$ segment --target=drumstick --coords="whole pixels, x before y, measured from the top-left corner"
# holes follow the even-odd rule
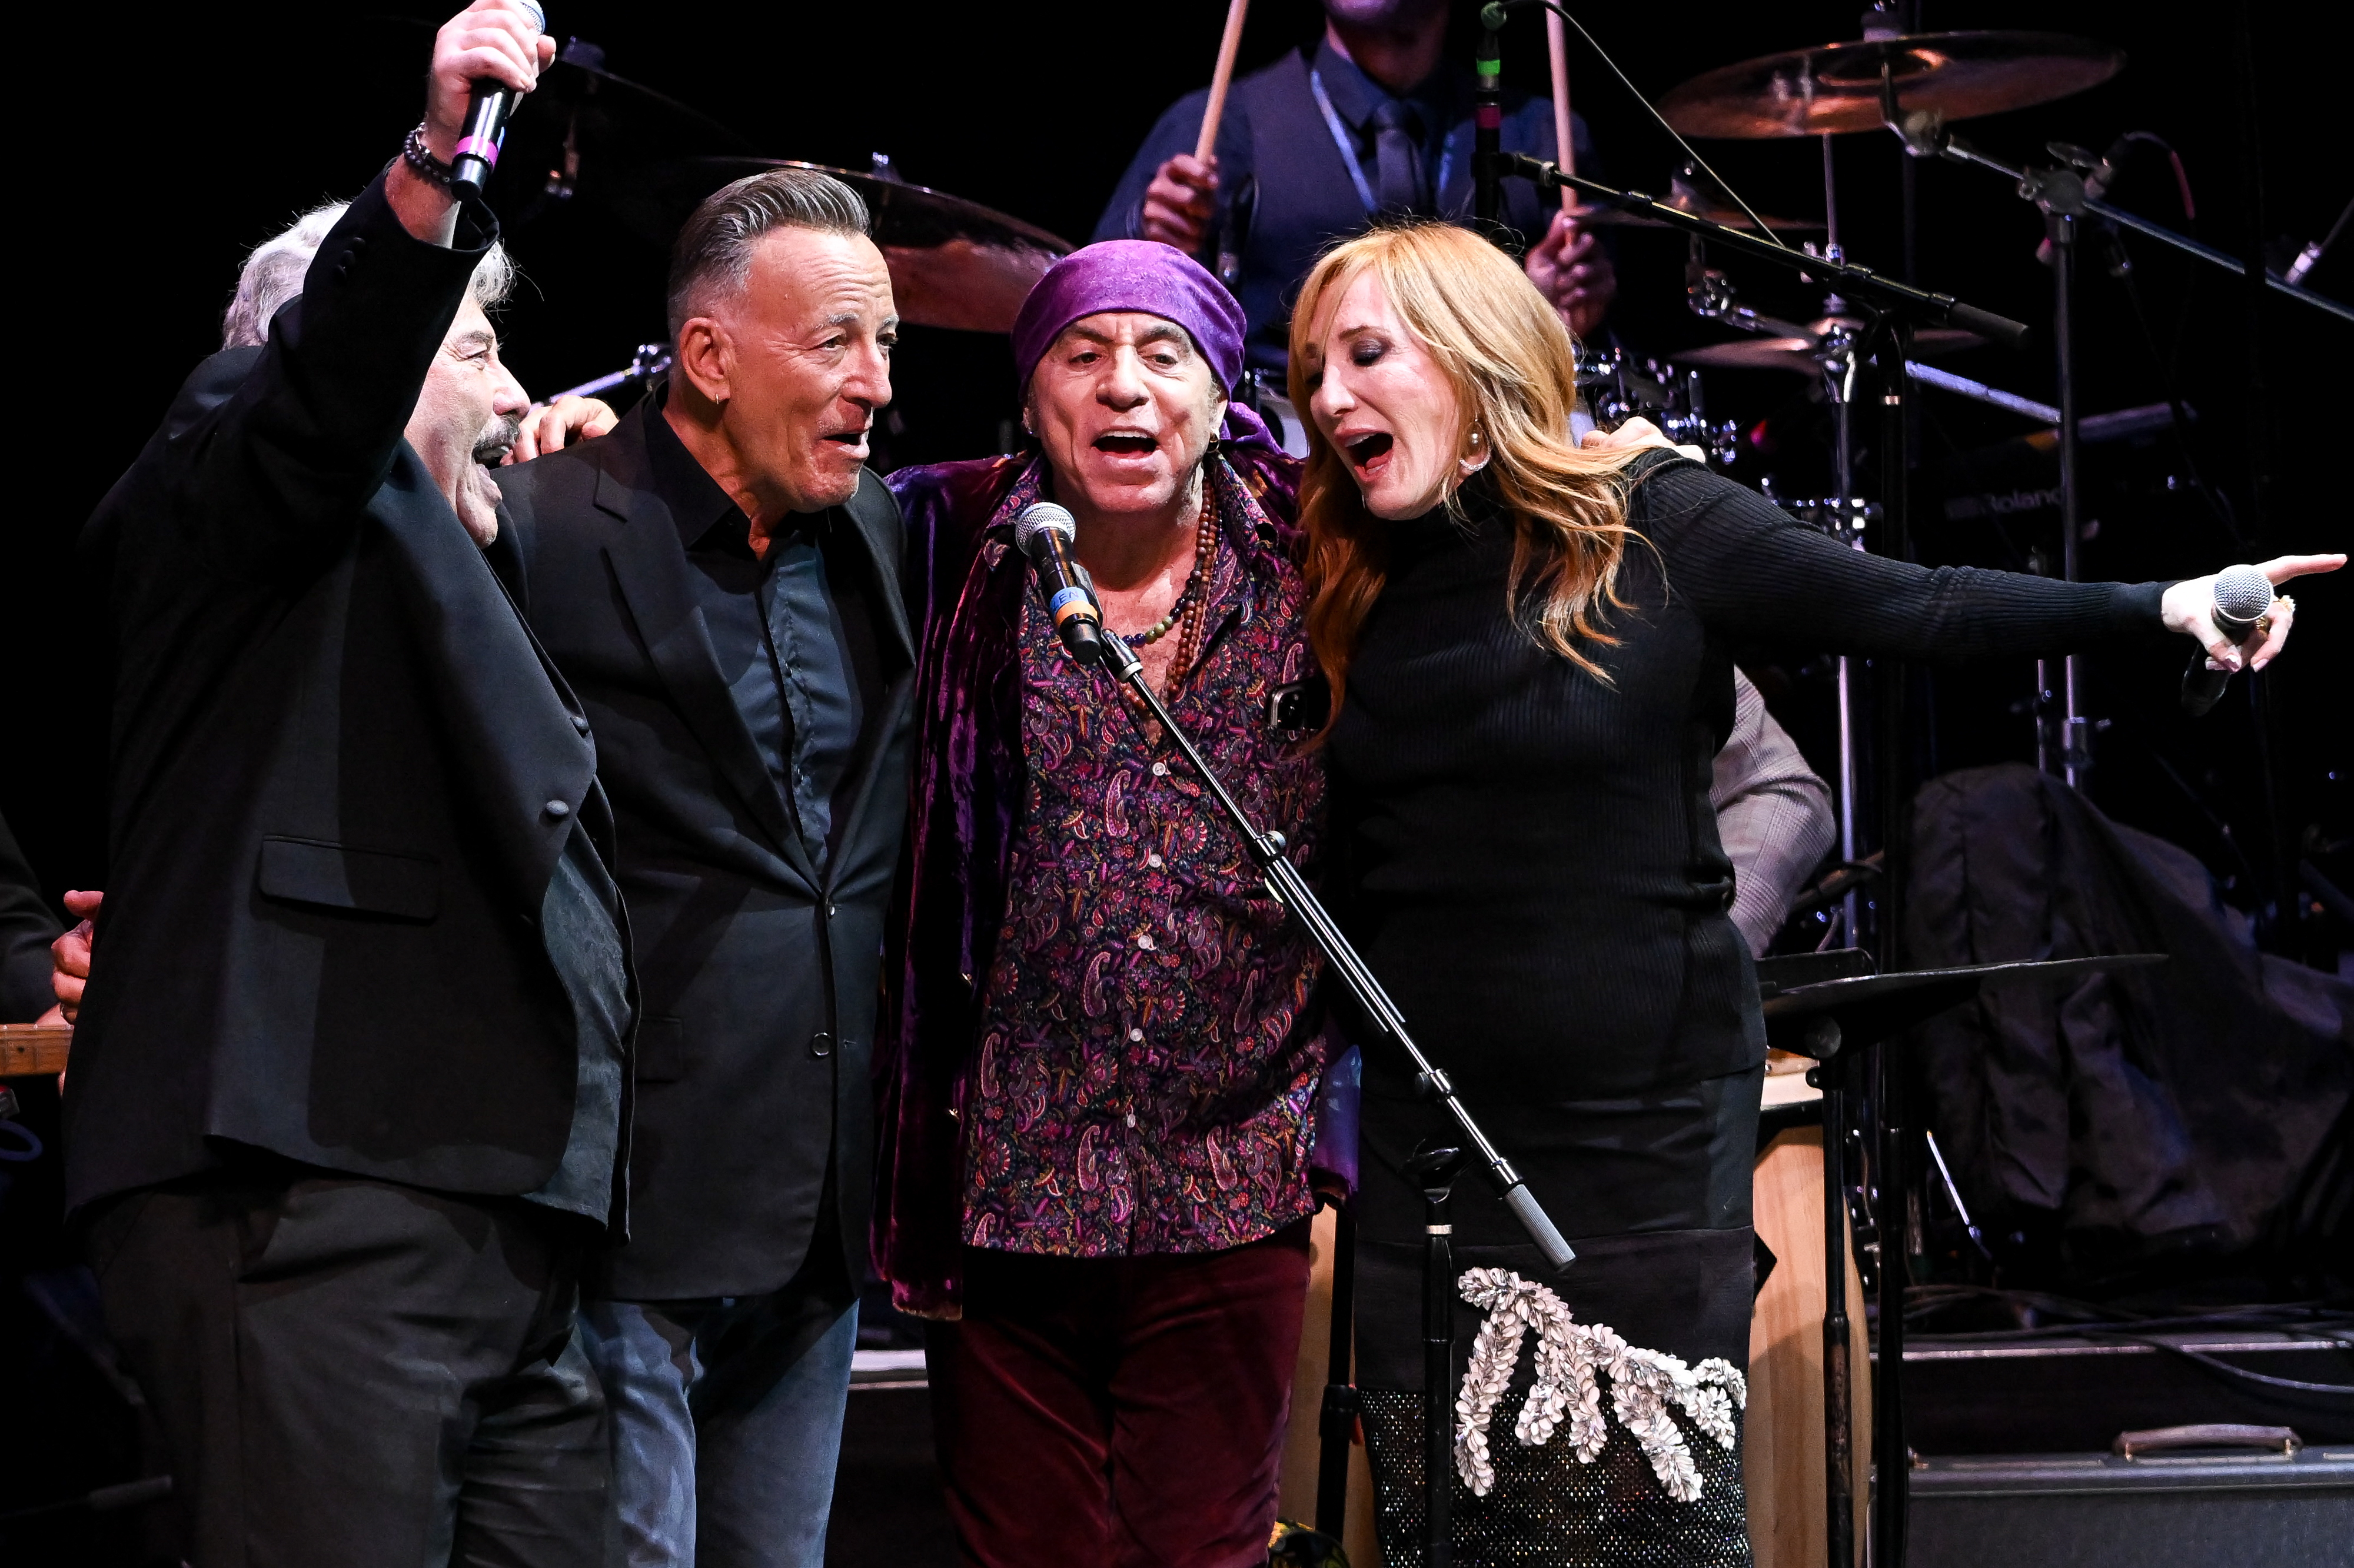
[[[1565,26],[1561,16],[1549,8],[1545,12],[1551,70],[1553,113],[1556,130],[1558,166],[1565,173],[1573,175],[1576,172],[1569,93]],[[1564,186],[1560,192],[1563,209],[1571,210],[1577,205],[1578,196],[1571,187]]]
[[[1206,163],[1213,155],[1245,23],[1248,0],[1231,0],[1195,153],[1195,159]]]

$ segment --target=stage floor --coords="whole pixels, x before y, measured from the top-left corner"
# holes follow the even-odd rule
[[[933,1450],[928,1402],[920,1351],[859,1351],[848,1404],[827,1547],[828,1568],[952,1568],[957,1555]]]

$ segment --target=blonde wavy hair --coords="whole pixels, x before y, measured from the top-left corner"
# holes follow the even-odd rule
[[[1575,343],[1558,314],[1513,260],[1478,235],[1452,225],[1429,221],[1376,228],[1331,249],[1308,276],[1291,318],[1288,391],[1296,408],[1310,409],[1310,347],[1321,315],[1368,270],[1379,279],[1398,318],[1430,355],[1452,386],[1468,431],[1480,434],[1491,456],[1486,469],[1516,532],[1505,609],[1541,645],[1597,675],[1604,673],[1581,644],[1617,642],[1604,626],[1606,609],[1625,604],[1615,593],[1619,564],[1635,532],[1627,522],[1627,483],[1620,473],[1636,451],[1581,450],[1569,432],[1576,392]],[[1385,585],[1389,524],[1370,514],[1343,459],[1310,418],[1299,520],[1307,536],[1308,630],[1338,712],[1362,627]],[[1458,497],[1450,492],[1447,504],[1460,516]]]

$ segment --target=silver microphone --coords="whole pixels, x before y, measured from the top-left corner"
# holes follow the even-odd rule
[[[1017,547],[1033,564],[1060,640],[1073,658],[1083,663],[1094,663],[1104,652],[1100,615],[1087,581],[1070,556],[1076,540],[1075,520],[1067,510],[1053,503],[1038,502],[1024,509],[1015,519],[1014,535]]]
[[[2222,634],[2243,648],[2253,639],[2263,616],[2268,611],[2275,594],[2273,583],[2261,570],[2250,565],[2230,567],[2215,577],[2211,619]],[[2181,700],[2185,712],[2200,717],[2211,709],[2226,689],[2232,671],[2209,668],[2206,651],[2195,652],[2183,679]]]

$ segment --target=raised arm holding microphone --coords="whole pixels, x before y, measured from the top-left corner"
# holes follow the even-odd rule
[[[571,1330],[578,1270],[616,1211],[632,1001],[626,927],[610,874],[610,825],[585,717],[520,620],[501,577],[514,565],[482,458],[525,408],[482,308],[505,272],[488,213],[459,204],[442,183],[476,81],[528,91],[553,49],[518,9],[481,0],[435,37],[423,123],[385,172],[322,235],[296,302],[259,319],[267,340],[206,360],[90,523],[85,545],[106,582],[114,660],[110,899],[100,916],[65,1108],[68,1197],[84,1224],[109,1327],[157,1418],[193,1563],[591,1563],[601,1552],[605,1470],[601,1401]]]

